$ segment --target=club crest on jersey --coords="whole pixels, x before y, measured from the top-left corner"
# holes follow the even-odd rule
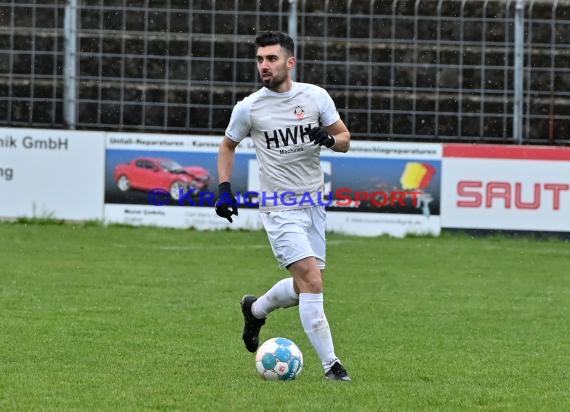
[[[294,113],[297,119],[300,120],[304,119],[305,114],[303,109],[302,106],[298,105],[295,108]]]

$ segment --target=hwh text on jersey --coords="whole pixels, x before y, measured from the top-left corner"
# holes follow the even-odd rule
[[[274,148],[278,148],[282,146],[286,147],[290,145],[295,145],[301,143],[305,143],[306,141],[310,141],[307,130],[310,130],[310,126],[299,125],[292,128],[278,129],[271,132],[264,132],[265,137],[268,150],[272,148],[272,142]],[[270,136],[272,133],[272,137]]]

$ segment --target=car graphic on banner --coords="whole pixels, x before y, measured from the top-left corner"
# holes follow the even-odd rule
[[[207,190],[211,182],[211,177],[209,171],[200,166],[182,166],[175,161],[169,158],[138,157],[126,163],[122,163],[116,166],[113,175],[113,177],[120,191],[124,192],[135,189],[147,192],[154,189],[161,188],[169,192],[172,199],[177,200],[181,197],[181,193],[186,193],[189,189],[194,189],[193,193],[197,194],[201,191]]]

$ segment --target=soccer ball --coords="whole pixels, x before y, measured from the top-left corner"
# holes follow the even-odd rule
[[[298,346],[292,341],[286,338],[280,337],[275,337],[264,342],[258,349],[256,353],[256,368],[261,377],[268,380],[292,380],[296,378],[302,370],[303,362],[303,356]]]

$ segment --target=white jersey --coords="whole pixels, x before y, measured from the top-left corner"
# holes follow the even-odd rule
[[[235,142],[239,142],[249,135],[252,139],[256,150],[257,159],[260,166],[260,194],[258,198],[260,210],[269,211],[316,206],[324,201],[324,178],[319,159],[321,147],[310,141],[306,129],[322,126],[330,126],[340,118],[332,99],[323,88],[310,84],[293,82],[291,90],[281,93],[274,92],[264,87],[238,102],[234,108],[225,135]]]

